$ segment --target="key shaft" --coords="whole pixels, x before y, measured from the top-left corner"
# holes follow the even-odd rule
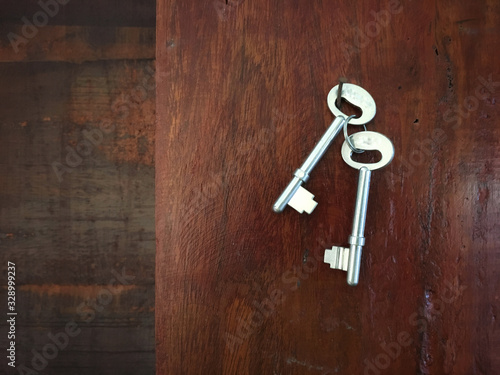
[[[273,210],[278,213],[283,211],[286,206],[302,184],[303,183],[308,181],[310,173],[324,154],[332,142],[342,129],[345,118],[340,116],[335,119],[319,141],[301,167],[294,172],[294,177],[274,204],[273,206]]]
[[[350,245],[349,256],[347,271],[347,281],[349,285],[358,285],[362,251],[365,241],[364,235],[366,219],[371,175],[371,171],[365,167],[361,167],[359,171],[358,185],[356,198],[352,228],[352,232],[348,241]]]

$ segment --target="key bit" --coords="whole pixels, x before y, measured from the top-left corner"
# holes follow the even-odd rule
[[[331,268],[340,270],[347,271],[348,267],[349,252],[349,248],[340,247],[336,246],[333,246],[332,249],[325,250],[324,261],[325,263],[329,263]]]
[[[314,195],[301,186],[300,185],[296,193],[292,197],[288,203],[289,205],[300,213],[302,213],[305,211],[309,214],[314,210],[318,203],[313,199]]]

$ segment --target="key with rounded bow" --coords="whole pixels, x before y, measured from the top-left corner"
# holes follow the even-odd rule
[[[361,131],[350,136],[351,141],[357,149],[364,150],[378,150],[382,156],[381,160],[375,163],[360,163],[352,160],[353,149],[349,146],[347,139],[344,141],[341,152],[343,158],[346,163],[352,167],[359,170],[358,186],[352,228],[352,232],[348,240],[349,248],[335,246],[330,249],[325,250],[324,262],[330,264],[331,269],[339,269],[347,272],[347,283],[350,285],[358,285],[362,251],[365,241],[364,233],[365,227],[371,171],[382,168],[387,165],[392,161],[394,154],[394,148],[392,142],[385,136],[379,133],[370,131]]]
[[[300,168],[295,171],[293,178],[274,204],[272,209],[278,213],[283,211],[287,204],[289,205],[300,213],[306,212],[309,214],[316,208],[317,202],[313,199],[314,195],[301,186],[308,181],[310,173],[324,154],[334,139],[340,132],[344,125],[345,119],[349,117],[340,110],[335,103],[339,95],[340,84],[331,89],[328,95],[327,100],[329,108],[336,118],[316,145],[313,150]],[[353,84],[346,83],[342,84],[341,97],[362,110],[362,115],[358,118],[349,119],[349,125],[362,125],[367,123],[372,120],[376,112],[376,107],[375,102],[369,93],[361,87]]]

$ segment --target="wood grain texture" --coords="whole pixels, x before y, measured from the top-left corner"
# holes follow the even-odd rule
[[[56,0],[59,6],[57,11],[54,16],[50,15],[49,24],[54,25],[60,25],[75,26],[77,25],[120,28],[118,27],[145,27],[154,28],[156,22],[155,18],[156,14],[155,4],[150,0],[137,0],[126,2],[119,0]],[[20,24],[23,16],[32,21],[34,15],[39,11],[43,9],[40,5],[40,1],[24,0],[6,0],[3,5],[0,19],[2,24],[11,23]],[[43,4],[51,3],[51,0],[41,0]],[[55,9],[55,5],[51,5],[51,8]]]
[[[157,43],[156,223],[157,243],[156,274],[157,374],[494,374],[500,365],[498,319],[500,254],[498,248],[500,154],[497,99],[500,90],[499,51],[499,5],[494,1],[349,2],[345,1],[190,1],[162,0],[158,2]],[[348,287],[343,273],[329,269],[322,261],[324,249],[333,245],[346,245],[351,225],[357,173],[342,161],[340,154],[341,139],[337,139],[311,175],[307,187],[320,203],[311,216],[301,215],[289,208],[279,215],[272,212],[272,204],[333,119],[325,99],[340,75],[370,91],[377,104],[377,115],[368,128],[390,136],[397,152],[391,166],[372,174],[365,245],[359,287]]]
[[[21,17],[32,15],[41,9],[36,2],[14,1],[2,5],[0,55],[0,74],[2,81],[0,92],[0,172],[3,177],[0,189],[0,256],[2,275],[0,298],[6,309],[7,261],[15,262],[17,270],[16,370],[1,362],[0,374],[34,373],[45,374],[111,375],[116,374],[151,374],[155,373],[154,306],[154,142],[155,96],[154,58],[155,54],[155,7],[152,1],[120,2],[89,2],[71,1],[16,53],[6,37],[8,32],[22,33]],[[52,343],[50,336],[65,332],[66,324],[75,324],[77,333],[56,356],[49,359],[42,370],[33,366],[34,351],[41,354]],[[3,318],[0,327],[0,347],[6,350],[7,322]]]
[[[55,26],[49,25],[40,29],[36,36],[34,42],[28,39],[21,43],[9,43],[8,38],[0,43],[0,55],[3,61],[7,62],[20,61],[56,61],[80,63],[86,61],[109,60],[144,59],[154,59],[155,43],[155,29],[151,27],[123,27],[97,26],[93,27],[85,26]],[[11,32],[22,35],[22,25],[16,24],[1,24],[0,29],[0,35],[7,35]]]

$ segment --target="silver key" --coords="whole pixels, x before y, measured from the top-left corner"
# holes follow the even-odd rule
[[[358,186],[352,228],[352,233],[349,237],[348,242],[351,246],[347,248],[335,246],[330,249],[325,250],[324,262],[329,263],[331,268],[347,271],[347,283],[350,285],[357,285],[359,280],[359,275],[362,251],[365,241],[364,233],[368,200],[371,171],[381,168],[389,164],[392,160],[394,156],[394,148],[392,142],[385,136],[379,133],[370,131],[363,131],[349,136],[356,148],[363,150],[378,150],[382,155],[381,160],[375,163],[370,163],[366,164],[353,161],[351,157],[353,153],[346,140],[342,147],[341,153],[344,160],[350,166],[359,170]]]
[[[334,139],[342,129],[347,116],[337,108],[335,101],[338,95],[339,85],[336,85],[329,93],[327,98],[328,106],[336,118],[316,145],[311,153],[301,167],[294,172],[294,177],[274,204],[272,209],[277,213],[282,212],[287,204],[292,207],[300,213],[306,212],[310,214],[318,204],[313,198],[315,196],[300,185],[308,181],[310,173],[315,166],[324,154]],[[365,124],[372,120],[376,112],[376,107],[375,102],[369,93],[359,86],[353,84],[343,83],[341,96],[354,105],[358,106],[362,111],[362,116],[349,121],[350,124],[359,125]]]

